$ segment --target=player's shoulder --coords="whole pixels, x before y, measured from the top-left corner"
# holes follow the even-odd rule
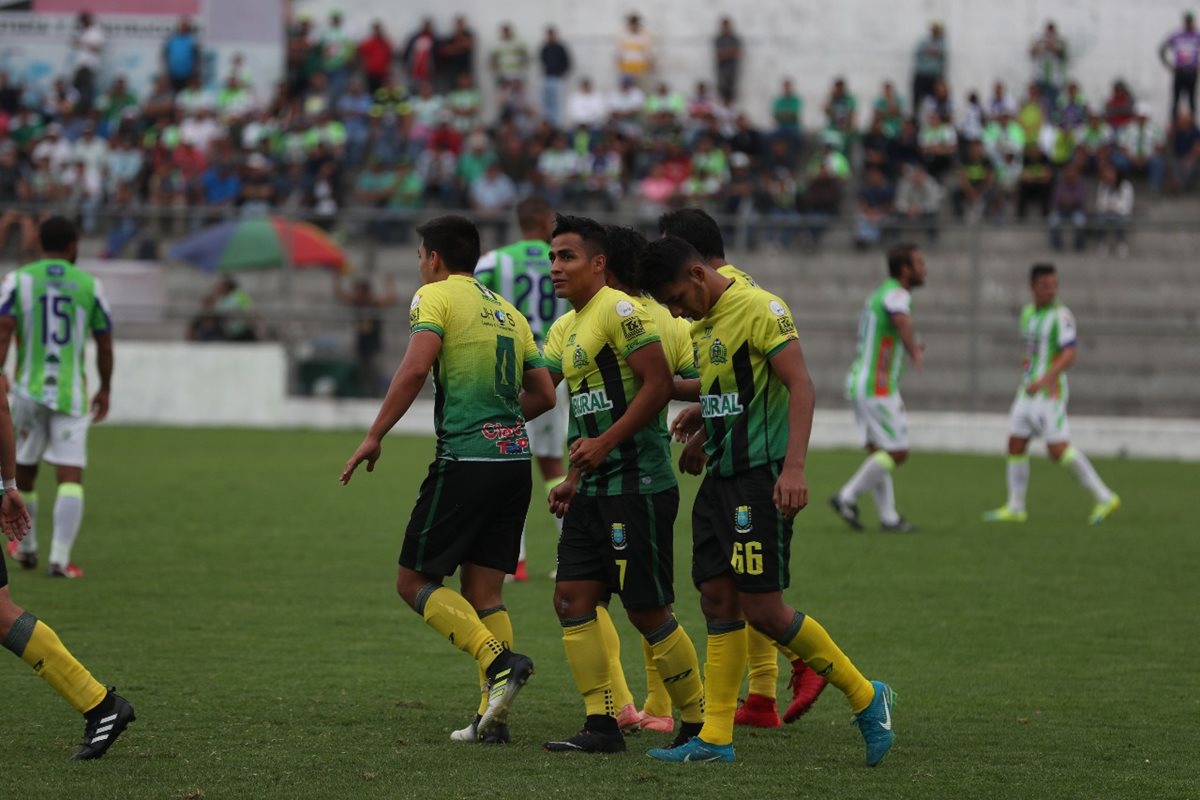
[[[622,319],[637,315],[649,316],[649,312],[641,298],[635,297],[623,291],[605,285],[600,290],[592,302],[588,304],[587,311],[603,318],[610,318],[614,317]]]
[[[735,281],[741,281],[753,287],[758,287],[759,285],[751,275],[737,267],[728,263],[718,268],[717,272],[722,275]]]

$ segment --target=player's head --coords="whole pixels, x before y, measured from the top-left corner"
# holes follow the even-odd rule
[[[887,255],[888,271],[890,276],[903,284],[910,289],[924,285],[926,276],[926,268],[923,254],[917,245],[910,243],[899,243],[889,249]]]
[[[62,216],[54,216],[44,221],[39,228],[39,239],[43,256],[61,258],[72,262],[76,259],[78,244],[78,231],[74,223]]]
[[[537,196],[530,196],[519,202],[516,207],[518,223],[523,236],[529,239],[548,241],[555,224],[555,214],[548,202]]]
[[[718,259],[722,266],[726,261],[723,237],[720,227],[708,213],[698,208],[685,208],[660,215],[658,222],[661,236],[676,236],[683,239],[693,246],[707,262],[712,263]]]
[[[649,243],[639,259],[634,284],[669,309],[673,316],[700,319],[708,313],[723,289],[728,287],[728,281],[716,272],[690,243],[680,237],[668,235]]]
[[[635,285],[637,264],[648,243],[647,239],[639,231],[627,226],[609,225],[605,227],[607,238],[607,255],[606,264],[608,286],[630,293],[636,293]]]
[[[419,267],[422,283],[430,283],[443,280],[453,273],[473,274],[474,269],[480,258],[480,239],[477,227],[468,219],[455,215],[446,215],[429,220],[416,228],[420,241],[418,248]]]
[[[577,303],[585,303],[604,285],[606,277],[607,239],[604,227],[594,220],[586,217],[558,214],[551,236],[551,277],[556,296],[566,299],[578,307]]]
[[[1040,308],[1053,302],[1056,297],[1058,289],[1058,278],[1056,268],[1052,263],[1040,262],[1032,266],[1030,274],[1030,286],[1035,305]]]

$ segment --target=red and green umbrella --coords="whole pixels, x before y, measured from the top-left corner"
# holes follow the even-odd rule
[[[298,268],[322,268],[344,273],[349,268],[345,252],[325,231],[309,223],[265,216],[253,218],[233,220],[203,229],[185,238],[170,248],[170,255],[209,272],[235,272],[281,268],[287,262]]]

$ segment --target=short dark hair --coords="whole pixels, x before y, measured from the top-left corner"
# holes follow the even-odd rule
[[[636,273],[638,263],[648,244],[646,237],[634,228],[627,226],[607,225],[606,229],[607,241],[607,268],[620,283],[626,287],[636,287]]]
[[[648,243],[638,260],[634,285],[640,290],[654,294],[666,284],[679,279],[684,275],[689,264],[704,261],[702,254],[686,240],[678,236],[668,235]]]
[[[449,271],[473,273],[480,257],[481,246],[479,233],[474,223],[465,217],[454,215],[447,215],[434,218],[418,226],[415,231],[422,238],[426,252],[437,252]]]
[[[581,216],[556,214],[556,223],[552,234],[552,238],[568,234],[578,234],[590,258],[598,254],[607,255],[607,249],[608,243],[605,229],[601,224],[590,218]]]
[[[713,258],[725,259],[724,242],[720,227],[714,219],[702,209],[691,207],[668,212],[660,216],[658,222],[660,233],[664,236],[670,235],[682,238],[694,247],[706,261]]]
[[[1030,283],[1032,284],[1042,277],[1056,274],[1056,268],[1053,263],[1045,262],[1038,262],[1033,265],[1030,272]]]
[[[917,244],[910,243],[898,243],[889,249],[887,255],[888,274],[893,278],[898,278],[904,266],[913,266],[914,254],[919,248]]]
[[[79,237],[77,228],[73,222],[61,216],[54,216],[44,221],[39,228],[39,239],[42,250],[46,253],[64,253],[72,244],[77,242]]]
[[[541,197],[534,195],[521,200],[516,207],[516,211],[519,227],[524,231],[532,229],[541,225],[546,217],[552,210],[550,204]]]

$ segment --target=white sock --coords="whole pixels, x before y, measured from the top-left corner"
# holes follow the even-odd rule
[[[879,451],[868,456],[850,479],[839,491],[839,499],[845,504],[853,504],[861,494],[881,481],[882,477],[887,476],[893,466],[894,462],[886,452]]]
[[[83,514],[83,488],[81,484],[73,483],[64,483],[59,485],[53,513],[54,525],[52,546],[49,562],[54,565],[65,566],[70,563],[71,551],[79,533]]]
[[[1089,461],[1086,455],[1072,447],[1068,447],[1063,456],[1062,463],[1071,473],[1082,486],[1092,493],[1097,503],[1106,503],[1112,499],[1112,492],[1105,484]]]
[[[521,535],[519,550],[519,561],[526,561],[526,536],[524,528]]]
[[[31,518],[31,522],[29,530],[26,536],[18,545],[18,552],[22,554],[29,554],[36,553],[38,549],[36,531],[37,509],[37,493],[32,491],[23,495],[24,502]]]
[[[899,522],[900,518],[895,505],[894,485],[890,473],[885,472],[881,479],[871,487],[881,523],[888,525],[893,525]]]
[[[1019,456],[1009,456],[1007,463],[1007,483],[1008,493],[1007,508],[1011,511],[1020,513],[1025,511],[1027,492],[1030,474],[1030,462],[1028,454]]]

